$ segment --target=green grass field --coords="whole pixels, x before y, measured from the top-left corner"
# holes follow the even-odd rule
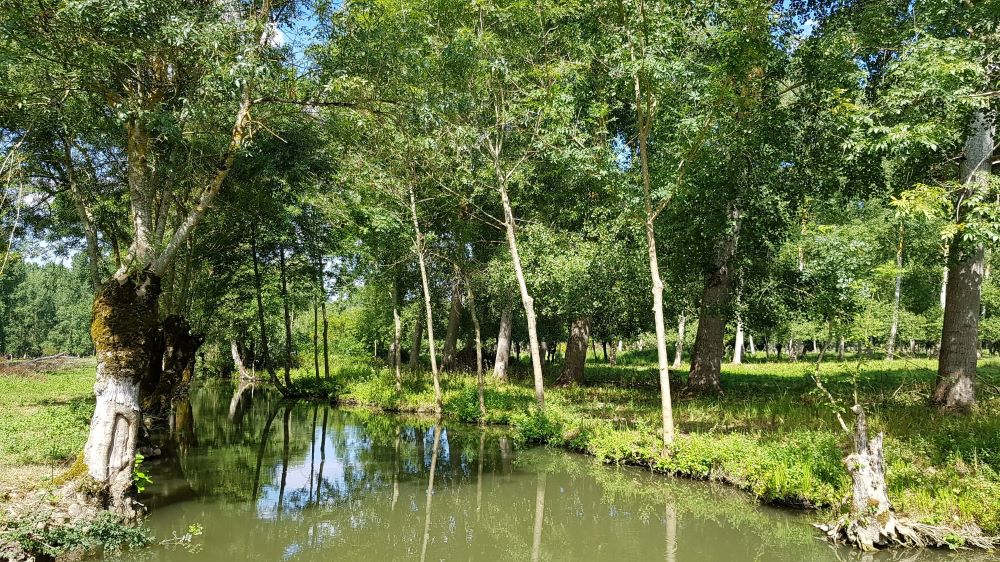
[[[0,484],[32,483],[57,474],[63,465],[81,451],[86,440],[89,423],[94,405],[93,390],[95,365],[92,359],[71,361],[57,369],[26,374],[22,373],[0,374],[0,480]]]

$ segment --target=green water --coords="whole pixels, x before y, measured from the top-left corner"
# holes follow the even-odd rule
[[[148,521],[158,540],[184,534],[190,525],[200,525],[204,532],[185,545],[157,546],[116,558],[128,560],[287,561],[367,560],[568,560],[762,561],[839,560],[938,560],[967,558],[937,551],[881,553],[872,559],[819,541],[806,514],[758,506],[743,494],[720,486],[657,476],[638,470],[601,466],[589,458],[545,448],[517,450],[501,431],[456,424],[435,425],[433,420],[388,416],[306,403],[288,404],[261,390],[244,392],[239,400],[232,400],[233,388],[213,387],[193,391],[190,406],[176,412],[169,454],[147,464],[155,483],[146,490],[143,501],[152,509]]]

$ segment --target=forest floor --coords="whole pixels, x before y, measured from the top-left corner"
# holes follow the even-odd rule
[[[668,459],[659,455],[659,397],[654,358],[641,354],[623,356],[615,368],[590,359],[582,387],[553,386],[559,370],[556,364],[547,372],[546,409],[544,416],[535,409],[527,367],[516,369],[512,384],[489,383],[486,389],[486,422],[511,424],[522,441],[567,447],[593,455],[605,462],[633,464],[676,475],[724,481],[747,491],[768,503],[826,510],[822,517],[832,517],[850,495],[850,479],[843,462],[852,441],[839,427],[830,401],[818,391],[813,378],[815,362],[764,362],[762,357],[739,366],[723,367],[722,397],[685,397],[683,390],[688,365],[671,372],[677,440]],[[890,497],[900,513],[923,522],[958,527],[975,524],[991,535],[1000,532],[1000,357],[979,361],[978,406],[973,414],[963,417],[943,415],[927,405],[935,376],[936,360],[900,359],[893,361],[825,361],[819,369],[825,387],[847,406],[853,403],[855,393],[866,410],[871,431],[884,433]],[[403,396],[396,394],[390,370],[347,369],[337,377],[344,402],[396,411],[433,411],[433,396],[430,373],[405,373]],[[470,422],[480,421],[474,374],[443,374],[444,415]]]

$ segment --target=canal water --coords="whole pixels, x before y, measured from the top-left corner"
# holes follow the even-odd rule
[[[590,458],[550,448],[519,449],[503,431],[412,417],[399,417],[302,402],[288,404],[264,389],[211,385],[192,390],[190,402],[180,405],[172,419],[173,431],[162,458],[146,463],[153,480],[142,496],[151,511],[147,522],[158,542],[144,551],[114,556],[114,560],[173,561],[328,561],[332,560],[409,561],[647,561],[985,560],[984,555],[935,551],[886,552],[871,556],[820,541],[809,514],[761,506],[746,495],[720,485],[654,475],[638,469],[602,466]]]

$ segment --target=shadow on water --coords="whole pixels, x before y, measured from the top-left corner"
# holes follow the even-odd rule
[[[322,404],[285,402],[266,389],[218,385],[207,385],[192,391],[190,402],[177,404],[164,457],[148,464],[153,481],[143,498],[152,511],[147,522],[159,539],[184,534],[190,525],[201,525],[205,531],[188,546],[159,546],[114,557],[121,560],[379,560],[577,560],[701,560],[984,560],[984,555],[935,552],[887,552],[872,556],[833,547],[817,539],[809,525],[809,516],[758,506],[743,494],[715,485],[656,476],[638,470],[599,466],[591,459],[552,449],[514,450],[512,440],[502,431],[436,421],[338,409]]]

